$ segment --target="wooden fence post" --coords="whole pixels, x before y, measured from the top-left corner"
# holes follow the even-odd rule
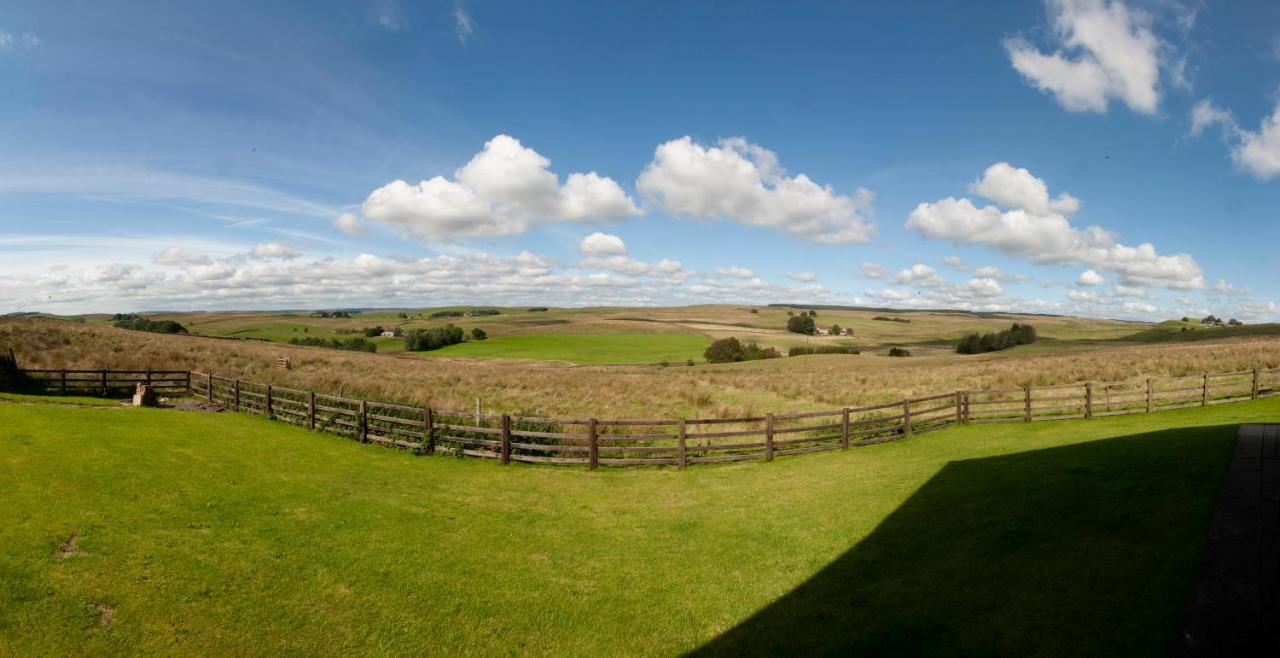
[[[903,400],[903,432],[905,437],[909,437],[912,436],[913,431],[910,408],[910,400]]]
[[[1259,369],[1254,369],[1252,373],[1252,381],[1251,398],[1256,400],[1259,396]]]
[[[362,442],[368,442],[367,407],[366,401],[362,399],[359,402],[359,415],[358,422],[359,440]]]
[[[1024,414],[1025,412],[1024,422],[1029,423],[1032,421],[1032,404],[1031,393],[1032,389],[1031,384],[1027,384],[1024,390]]]
[[[1091,382],[1085,382],[1085,395],[1084,418],[1087,419],[1092,419],[1092,408],[1093,390]]]
[[[426,444],[426,451],[428,455],[434,455],[435,449],[435,440],[433,424],[433,413],[432,409],[428,408],[424,412],[424,431],[425,429],[424,441]]]
[[[1209,395],[1209,374],[1205,373],[1203,377],[1202,398],[1202,407],[1207,406],[1207,403]]]
[[[687,465],[687,446],[686,423],[686,419],[680,419],[678,423],[678,433],[677,437],[678,441],[678,468],[683,471]]]
[[[207,392],[207,402],[211,405],[214,401],[213,384],[213,377],[211,372],[206,374]]]
[[[772,413],[768,413],[766,417],[765,438],[765,457],[766,461],[772,461],[774,457],[774,418]]]
[[[190,395],[193,393],[192,386],[192,378],[191,371],[187,369],[186,374],[186,386],[187,394]]]
[[[61,391],[64,396],[67,392],[67,373],[65,369],[61,371]]]
[[[273,390],[272,385],[268,384],[266,387],[265,397],[264,416],[269,419],[272,417],[273,398]]]
[[[233,397],[234,411],[239,412],[241,409],[241,383],[239,379],[235,379],[233,386]]]
[[[145,377],[145,382],[147,386],[151,386],[152,382],[152,378],[151,369],[147,367]]]
[[[501,463],[506,464],[510,462],[511,447],[510,434],[510,415],[504,414],[501,420]]]
[[[968,390],[963,393],[963,424],[968,425],[971,423],[971,394]]]
[[[588,420],[588,448],[589,470],[596,470],[598,466],[598,443],[597,420],[593,418]]]
[[[309,429],[314,430],[315,428],[315,391],[308,391],[308,405],[307,409],[308,419],[308,425]]]
[[[848,450],[850,446],[850,411],[846,406],[842,411],[841,440],[842,450]]]
[[[1146,413],[1152,413],[1153,409],[1153,386],[1151,377],[1146,379]]]
[[[962,394],[960,391],[956,391],[955,396],[955,424],[961,424],[962,416]]]
[[[108,371],[104,369],[101,373],[101,382],[102,396],[105,397],[108,395]]]

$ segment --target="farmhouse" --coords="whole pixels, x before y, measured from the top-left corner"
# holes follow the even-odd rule
[[[397,333],[393,330],[385,330],[379,335],[382,337],[395,337]]]

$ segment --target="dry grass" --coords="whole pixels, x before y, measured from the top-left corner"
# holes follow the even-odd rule
[[[873,356],[816,356],[717,366],[574,366],[552,363],[436,358],[427,360],[404,355],[350,353],[253,341],[148,334],[62,320],[0,319],[0,349],[13,346],[27,367],[211,370],[214,374],[279,385],[469,411],[480,396],[485,410],[599,417],[709,416],[727,417],[786,410],[795,411],[871,403],[957,390],[1094,381],[1115,381],[1150,376],[1171,376],[1280,366],[1280,337],[1266,336],[1145,345],[1111,346],[1104,342],[1077,346],[1080,351],[1048,354],[1022,348],[975,357],[935,356],[901,359]],[[290,356],[295,369],[287,371],[271,367],[276,356]]]

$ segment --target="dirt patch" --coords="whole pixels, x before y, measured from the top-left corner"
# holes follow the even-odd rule
[[[78,546],[79,534],[74,531],[53,555],[59,559],[67,559],[74,556],[81,556],[87,554],[84,550]]]
[[[174,404],[172,408],[179,410],[192,411],[200,411],[218,413],[226,411],[226,408],[218,404],[199,401],[184,400]]]
[[[109,606],[100,603],[92,606],[92,610],[97,613],[99,626],[104,627],[112,627],[114,620],[115,610]]]

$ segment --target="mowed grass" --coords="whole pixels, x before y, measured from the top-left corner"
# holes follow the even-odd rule
[[[671,470],[600,470],[495,464],[371,447],[242,415],[0,403],[0,654],[234,654],[635,655],[860,652],[870,655],[1161,655],[1170,652],[1238,423],[1280,419],[1280,398],[1257,402],[1108,419],[960,428],[867,448],[758,463]]]
[[[488,357],[558,361],[596,365],[625,364],[650,364],[664,361],[684,363],[689,358],[701,363],[703,352],[709,343],[705,336],[692,333],[605,333],[601,334],[552,334],[497,337],[481,341],[474,340],[419,354],[423,356]]]

